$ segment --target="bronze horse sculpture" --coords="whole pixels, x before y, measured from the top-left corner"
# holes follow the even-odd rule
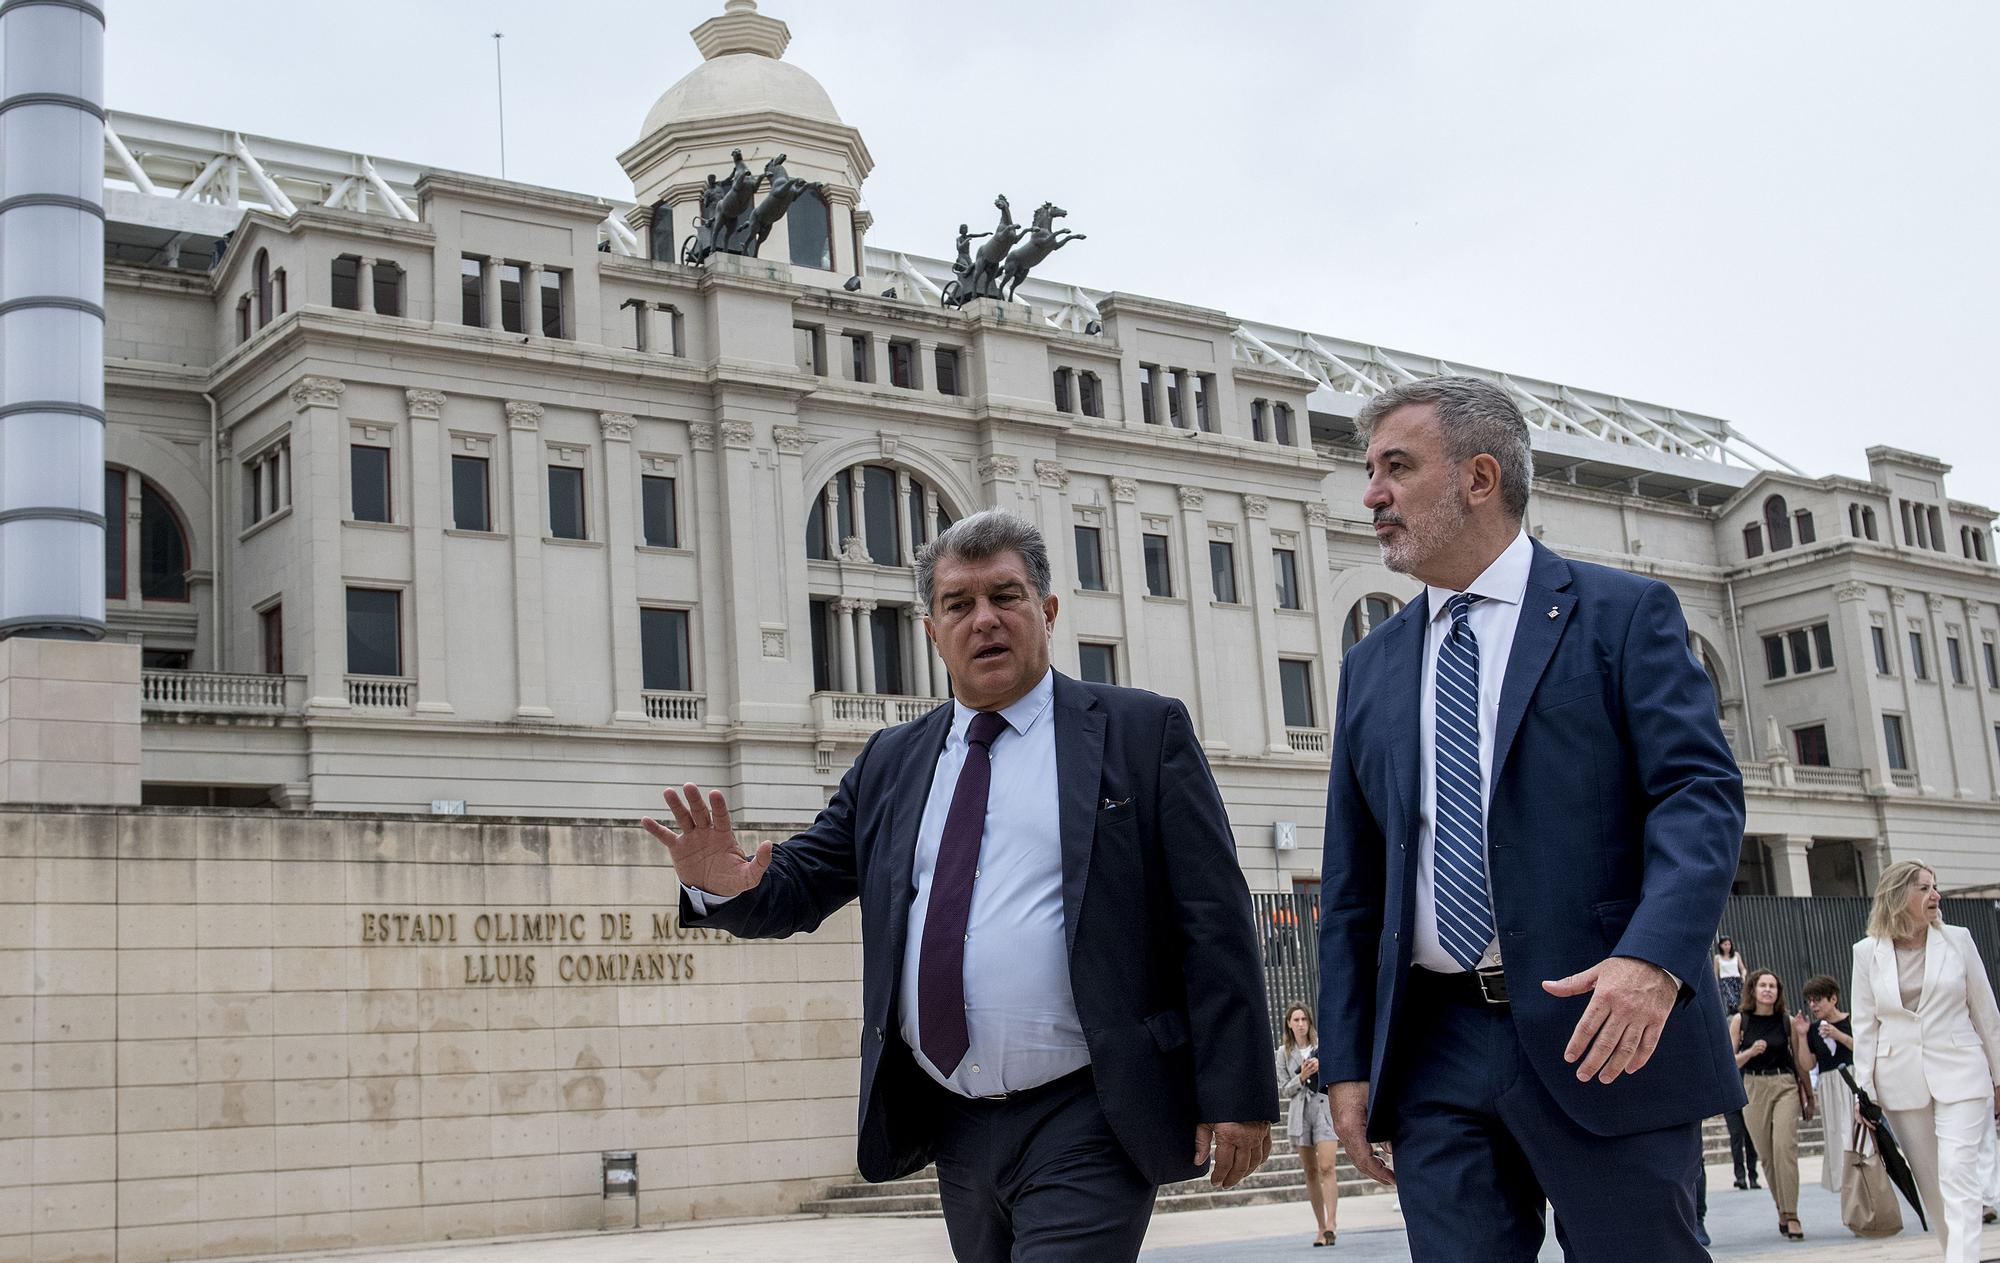
[[[953,271],[961,273],[944,287],[941,301],[947,306],[960,307],[975,298],[1001,298],[1001,272],[1011,250],[1030,230],[1013,222],[1008,198],[1001,194],[994,203],[1001,213],[998,225],[988,238],[970,258],[968,267],[962,272],[955,263]],[[972,234],[964,234],[969,242]]]
[[[1085,240],[1087,235],[1053,227],[1055,220],[1069,213],[1052,202],[1045,202],[1035,211],[1027,239],[1007,252],[999,279],[1003,300],[1011,301],[1020,283],[1025,280],[1030,270],[1056,250],[1074,240]]]
[[[733,167],[729,174],[720,180],[711,173],[702,196],[702,210],[694,232],[683,245],[682,262],[696,265],[715,252],[755,256],[776,222],[783,217],[793,202],[808,189],[823,192],[823,185],[790,176],[783,166],[787,156],[782,154],[766,163],[763,175],[754,174],[744,162],[741,149],[732,150]],[[756,202],[757,189],[768,179],[771,189],[762,202]]]
[[[784,166],[787,155],[781,154],[766,163],[764,177],[769,183],[769,190],[763,200],[756,205],[751,217],[752,236],[746,253],[755,257],[776,223],[784,217],[796,199],[809,190],[824,198],[824,185],[800,178],[790,177]]]

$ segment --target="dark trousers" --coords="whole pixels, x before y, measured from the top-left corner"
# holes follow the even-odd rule
[[[1412,1258],[1417,1263],[1533,1263],[1545,1238],[1544,1203],[1554,1206],[1558,1239],[1568,1260],[1664,1263],[1706,1263],[1710,1256],[1699,1243],[1693,1183],[1701,1163],[1698,1123],[1620,1137],[1600,1137],[1583,1130],[1562,1111],[1528,1064],[1507,1008],[1462,1003],[1424,981],[1425,971],[1416,970],[1410,993],[1404,1062],[1392,1085],[1396,1112],[1393,1157]]]
[[[944,1216],[954,1255],[960,1263],[1128,1263],[1136,1259],[1152,1212],[1156,1190],[1127,1157],[1100,1108],[1089,1069],[1026,1092],[993,1101],[968,1100],[938,1088],[933,1095],[942,1120],[935,1158]]]
[[[1748,1181],[1753,1183],[1758,1180],[1758,1157],[1741,1110],[1727,1113],[1724,1117],[1729,1139],[1734,1178],[1738,1182]]]

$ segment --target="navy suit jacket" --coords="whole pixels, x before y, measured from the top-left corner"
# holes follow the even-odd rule
[[[1720,729],[1713,686],[1689,650],[1688,630],[1673,591],[1661,582],[1565,559],[1537,542],[1498,709],[1487,816],[1489,882],[1515,1026],[1531,1065],[1560,1106],[1578,1125],[1599,1136],[1623,1135],[1684,1123],[1739,1108],[1744,1101],[1709,960],[1710,946],[1738,865],[1744,818],[1740,772]],[[1370,1136],[1389,1139],[1395,1119],[1400,1007],[1412,959],[1419,839],[1420,713],[1428,601],[1423,594],[1347,654],[1338,692],[1321,891],[1321,1080],[1370,1082]],[[1590,996],[1550,997],[1540,984],[1582,971],[1613,954],[1646,960],[1675,974],[1684,986],[1648,1066],[1611,1084],[1580,1083],[1561,1055]]]
[[[1191,1158],[1197,1124],[1277,1119],[1277,1099],[1270,1067],[1270,1033],[1251,905],[1219,794],[1182,703],[1143,691],[1074,681],[1057,673],[1054,688],[1063,906],[1071,982],[1101,1105],[1115,1135],[1140,1171],[1157,1184],[1198,1176]],[[915,844],[937,762],[953,720],[948,702],[918,720],[880,731],[867,744],[811,827],[777,848],[760,885],[698,917],[683,894],[683,918],[747,937],[781,937],[813,929],[852,898],[861,900],[863,959],[858,1165],[869,1181],[894,1180],[929,1163],[935,1145],[936,1093],[901,1037],[897,1000],[914,887]]]

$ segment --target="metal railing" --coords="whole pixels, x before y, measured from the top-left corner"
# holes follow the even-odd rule
[[[407,711],[411,706],[415,681],[411,679],[375,676],[347,676],[346,681],[349,705],[356,710],[383,711]]]
[[[160,713],[204,713],[273,714],[295,713],[303,706],[304,678],[298,676],[196,672],[158,669],[142,670],[142,710]]]
[[[648,718],[655,721],[677,723],[700,723],[703,717],[705,695],[697,693],[665,691],[645,691],[643,695],[645,712]]]
[[[1329,740],[1327,731],[1308,728],[1287,728],[1287,739],[1291,749],[1296,753],[1322,755],[1329,752]]]

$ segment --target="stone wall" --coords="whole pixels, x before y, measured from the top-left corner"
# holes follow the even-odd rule
[[[633,1204],[601,1198],[601,1152],[638,1153],[640,1222],[788,1211],[831,1181],[851,1177],[859,1022],[859,922],[851,908],[810,938],[755,944],[679,925],[673,873],[658,845],[633,826],[507,818],[470,821],[253,811],[0,807],[0,1259],[144,1261],[553,1231],[632,1222]]]

